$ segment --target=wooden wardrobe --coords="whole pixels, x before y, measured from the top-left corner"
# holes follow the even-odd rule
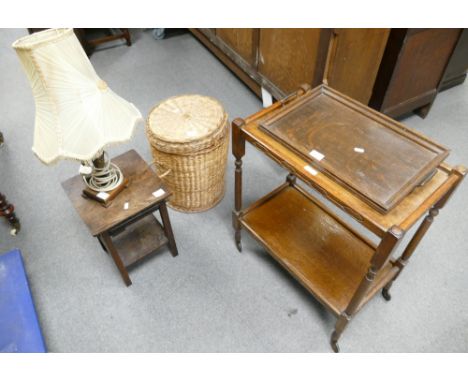
[[[373,28],[352,29],[302,28],[293,29],[220,28],[216,29],[191,29],[192,33],[232,70],[256,93],[260,96],[262,87],[269,91],[277,100],[297,89],[300,84],[307,83],[314,87],[325,81],[334,88],[365,104],[369,101],[380,64],[386,45],[390,30]]]

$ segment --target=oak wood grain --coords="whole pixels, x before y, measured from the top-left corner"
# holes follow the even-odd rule
[[[305,287],[337,315],[344,311],[368,266],[373,253],[374,249],[370,246],[356,234],[345,226],[303,193],[292,187],[281,187],[278,192],[261,204],[245,213],[241,218],[243,226],[251,232],[287,270],[294,274]]]
[[[284,107],[279,102],[274,104],[268,110],[263,110],[245,119],[246,124],[242,129],[245,139],[282,166],[294,172],[306,183],[320,192],[336,205],[341,208],[374,233],[380,237],[394,225],[398,225],[404,221],[408,222],[406,228],[410,228],[428,209],[427,205],[438,201],[447,190],[441,187],[447,183],[455,183],[460,177],[452,173],[452,167],[442,162],[433,178],[422,187],[417,187],[387,214],[382,213],[373,208],[344,187],[334,181],[328,176],[320,172],[313,176],[303,168],[310,163],[275,139],[260,128],[261,123],[284,111]],[[301,97],[291,100],[288,104],[300,103]]]
[[[337,45],[331,47],[329,69],[328,73],[325,74],[327,83],[333,88],[341,92],[350,96],[360,102],[367,105],[371,96],[374,84],[385,48],[390,31],[390,28],[334,28],[335,37],[332,42]]]
[[[256,65],[256,61],[258,42],[256,39],[258,36],[258,30],[251,28],[216,28],[216,35],[222,40],[251,65],[254,66]]]
[[[345,100],[339,92],[335,92],[323,85],[319,91],[313,92],[308,96],[303,98],[301,103],[293,106],[285,107],[283,112],[262,123],[261,127],[323,172],[328,174],[336,180],[353,190],[366,201],[384,212],[392,208],[417,185],[430,174],[439,163],[448,156],[449,150],[428,139],[421,140],[420,135],[405,127],[382,118],[369,108],[354,101]]]

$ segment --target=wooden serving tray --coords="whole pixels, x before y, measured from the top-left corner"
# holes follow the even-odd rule
[[[384,213],[392,208],[417,186],[423,183],[434,173],[436,168],[449,154],[449,149],[391,119],[326,86],[322,85],[300,100],[284,107],[283,111],[262,123],[260,127],[311,163],[311,167],[326,174],[349,189],[369,204]]]

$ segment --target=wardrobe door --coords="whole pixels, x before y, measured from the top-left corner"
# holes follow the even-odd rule
[[[330,33],[325,30],[314,28],[308,28],[288,29],[277,28],[273,29],[261,29],[259,39],[258,72],[277,88],[280,93],[288,94],[296,90],[301,84],[306,83],[315,86],[321,83],[325,65]]]
[[[252,66],[256,66],[256,59],[258,43],[258,29],[248,28],[216,28],[216,36],[220,39],[243,59]]]
[[[352,28],[346,29],[341,28],[334,29],[330,47],[328,68],[325,74],[325,78],[330,86],[339,91],[367,105],[371,96],[374,84],[389,35],[391,29],[373,28]]]

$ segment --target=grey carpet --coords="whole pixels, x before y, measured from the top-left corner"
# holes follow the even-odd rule
[[[188,215],[169,210],[180,254],[173,259],[166,249],[130,272],[134,286],[125,287],[111,258],[106,255],[75,212],[59,183],[77,173],[77,163],[62,162],[52,167],[43,166],[31,152],[34,115],[34,106],[30,88],[10,43],[27,31],[2,29],[0,33],[0,130],[4,132],[6,144],[0,151],[0,189],[15,206],[24,227],[18,237],[10,237],[7,223],[0,221],[0,253],[14,247],[22,250],[41,325],[49,351],[62,352],[330,352],[329,339],[335,320],[252,240],[244,235],[244,252],[239,255],[232,241],[231,210],[233,203],[233,158],[229,155],[226,197],[216,208],[204,213]],[[378,295],[359,314],[344,333],[340,343],[343,352],[464,352],[468,350],[468,292],[467,186],[465,182],[442,211],[405,271],[392,288],[393,300],[387,303]],[[161,41],[154,41],[150,30],[133,30],[133,47],[123,45],[95,52],[90,58],[98,73],[116,93],[133,102],[145,116],[154,104],[170,96],[185,93],[198,93],[213,96],[224,104],[231,118],[249,115],[261,108],[261,101],[190,34],[180,34]],[[468,163],[468,85],[464,84],[440,94],[426,120],[413,116],[403,121],[451,148],[450,163]],[[283,182],[285,172],[249,146],[244,162],[245,176],[245,205]],[[151,156],[142,125],[133,140],[109,150],[113,156],[134,147],[148,162]]]

